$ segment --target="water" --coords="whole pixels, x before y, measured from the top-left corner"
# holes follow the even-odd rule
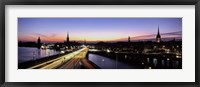
[[[42,58],[49,56],[55,55],[59,53],[58,51],[50,49],[40,49],[28,47],[18,47],[18,62],[20,63],[32,60],[34,60]]]
[[[117,57],[114,61],[114,59],[112,59],[102,56],[94,54],[89,54],[88,57],[88,59],[94,63],[98,66],[103,69],[134,69],[139,68],[134,66],[127,64],[126,64],[117,60]]]

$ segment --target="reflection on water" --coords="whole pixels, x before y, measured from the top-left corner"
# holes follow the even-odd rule
[[[158,66],[157,65],[157,59],[155,57],[153,60],[154,67]]]
[[[162,61],[162,67],[166,66],[165,65],[165,61],[163,59]]]
[[[40,49],[28,47],[18,47],[18,62],[20,63],[32,60],[34,60],[42,58],[49,56],[51,56],[59,53],[60,52],[50,49]]]
[[[165,61],[165,59],[153,58],[152,60],[152,64],[149,58],[147,58],[147,61],[146,66],[149,66],[155,68],[162,68],[160,69],[164,68],[168,68],[171,69],[169,68],[175,69],[179,69],[181,64],[178,63],[181,63],[177,60],[170,60],[168,57]]]
[[[128,64],[126,64],[117,60],[117,57],[114,61],[114,59],[112,59],[98,55],[94,54],[88,54],[88,59],[94,63],[98,66],[103,69],[134,69],[139,67],[132,66]]]
[[[94,63],[101,68],[106,69],[150,69],[148,68],[155,69],[180,69],[182,68],[182,64],[180,59],[175,58],[171,57],[174,55],[170,55],[170,57],[169,58],[163,57],[159,55],[154,55],[136,54],[122,54],[124,53],[118,54],[105,54],[101,53],[97,54],[93,53],[91,53],[88,55],[88,59]]]

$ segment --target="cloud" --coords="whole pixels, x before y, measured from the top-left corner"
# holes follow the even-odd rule
[[[164,33],[160,35],[182,35],[182,31],[178,31],[176,32]]]
[[[176,35],[182,35],[182,31],[178,31],[176,32],[163,33],[160,33],[161,36]],[[150,35],[145,35],[132,37],[130,38],[143,38],[154,37],[158,34],[152,34]]]
[[[175,36],[180,37],[181,37],[182,33],[182,31],[178,31],[174,32],[162,33],[160,33],[161,37],[177,37]],[[140,40],[145,39],[155,38],[157,34],[156,32],[156,34],[144,35],[139,36],[131,37],[131,40],[137,40],[142,39]],[[127,38],[122,38],[120,39],[116,39],[120,41],[127,40]]]
[[[53,34],[49,36],[53,37],[56,37],[58,35],[56,34]]]
[[[48,38],[48,36],[43,34],[36,33],[32,33],[31,35],[41,37]]]
[[[59,36],[56,34],[45,35],[43,34],[37,33],[33,33],[30,35],[35,36],[46,38],[53,38]]]

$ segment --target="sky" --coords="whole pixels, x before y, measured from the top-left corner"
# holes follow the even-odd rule
[[[130,36],[132,41],[133,40],[139,40],[146,39],[155,38],[156,35],[159,27],[161,38],[173,37],[177,37],[182,38],[182,18],[18,18],[18,40],[26,42],[27,41],[36,41],[39,36],[43,42],[63,42],[65,39],[66,41],[67,31],[69,34],[70,41],[83,41],[84,39],[87,41],[113,41],[124,40],[128,38],[128,36]]]

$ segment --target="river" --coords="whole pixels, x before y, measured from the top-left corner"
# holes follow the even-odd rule
[[[42,58],[49,56],[55,55],[59,53],[58,51],[51,49],[41,49],[30,47],[18,47],[18,63],[26,62],[27,61],[34,60]]]
[[[139,68],[139,67],[124,63],[117,60],[118,59],[113,59],[98,55],[94,54],[88,54],[88,59],[94,63],[98,66],[103,69],[135,69]]]

